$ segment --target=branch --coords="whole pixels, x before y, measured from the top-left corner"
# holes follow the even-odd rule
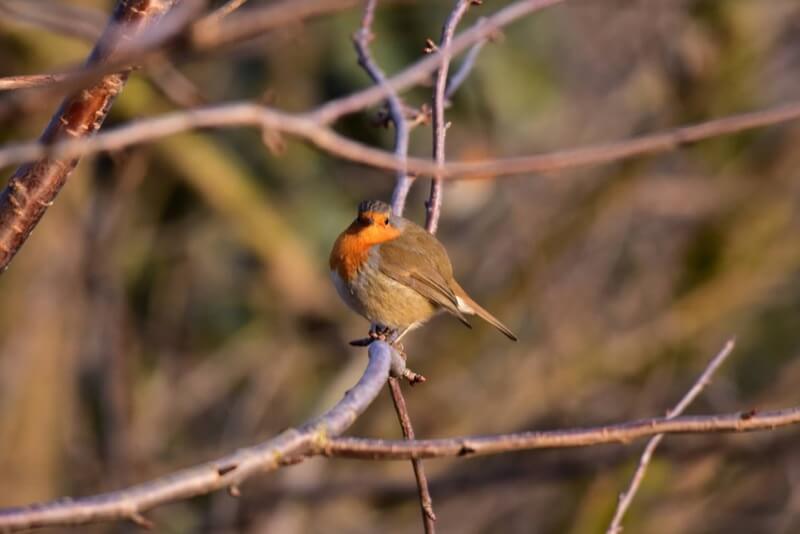
[[[433,509],[433,505],[427,480],[422,461],[417,458],[411,459],[419,494],[421,511],[425,533],[430,534],[435,533],[435,526],[436,516]],[[405,440],[414,440],[415,436],[412,424],[409,416],[404,397],[402,393],[400,381],[398,378],[390,377],[388,384],[397,415],[400,422]]]
[[[639,488],[654,452],[664,436],[664,433],[656,435],[649,440],[641,457],[637,468],[626,491],[621,494],[611,523],[606,534],[617,534],[623,530],[621,524],[624,516]],[[732,352],[735,346],[735,341],[731,339],[710,362],[704,371],[674,408],[667,413],[666,419],[673,419],[681,414],[696,398],[710,382],[712,376]]]
[[[380,103],[387,95],[388,88],[400,92],[428,80],[429,75],[441,65],[443,50],[440,49],[401,71],[387,80],[387,87],[373,86],[344,97],[329,102],[310,113],[310,117],[322,124],[330,124],[341,117]],[[565,0],[518,0],[488,17],[482,19],[453,39],[448,53],[452,56],[458,55],[476,43],[492,36],[501,28],[520,18],[564,1]]]
[[[228,0],[227,2],[209,14],[204,17],[195,24],[199,29],[205,24],[213,24],[218,23],[223,19],[242,6],[247,0]]]
[[[401,170],[406,164],[409,171],[419,174],[439,172],[446,178],[486,175],[496,176],[522,174],[551,173],[576,168],[609,163],[629,158],[666,152],[702,140],[797,120],[800,116],[800,101],[767,109],[739,114],[624,140],[528,156],[495,159],[486,161],[449,163],[439,169],[428,159],[410,158],[404,163],[392,154],[351,140],[316,122],[316,114],[295,115],[250,103],[233,103],[175,112],[152,118],[143,118],[87,138],[61,141],[48,146],[35,142],[8,145],[0,149],[0,167],[48,156],[62,158],[75,157],[106,150],[116,150],[195,129],[252,126],[278,131],[304,139],[335,156],[366,165],[389,170]]]
[[[440,54],[440,65],[437,72],[432,102],[433,113],[432,117],[433,131],[433,157],[438,169],[444,166],[445,160],[445,143],[447,126],[444,114],[449,67],[452,56],[452,42],[456,27],[467,11],[472,3],[472,0],[457,0],[456,4],[444,24],[439,46]],[[433,177],[429,197],[426,206],[426,229],[432,234],[436,233],[441,210],[443,185],[441,172],[436,172]]]
[[[0,272],[6,268],[46,210],[50,206],[71,172],[79,161],[77,157],[61,159],[44,158],[19,168],[12,177],[0,196]],[[106,75],[94,85],[65,100],[40,138],[39,146],[46,146],[66,139],[88,137],[100,128],[116,96],[122,89],[128,77],[128,71]],[[88,59],[88,65],[98,64],[113,58],[123,44],[133,39],[156,21],[173,4],[174,0],[120,0],[106,29]]]
[[[376,84],[387,88],[387,106],[390,119],[395,128],[394,155],[399,160],[405,162],[407,158],[410,130],[404,114],[404,106],[402,101],[394,90],[386,86],[386,76],[372,57],[368,44],[374,37],[372,29],[377,0],[367,0],[360,28],[353,37],[359,64]],[[426,534],[434,534],[436,518],[424,468],[421,460],[413,459],[412,464],[418,490],[423,524]],[[388,384],[394,405],[405,439],[413,440],[415,435],[402,391],[399,379],[390,376]],[[397,171],[395,187],[392,200],[392,210],[398,216],[402,215],[408,193],[414,181],[403,168]]]
[[[369,43],[374,37],[371,29],[374,17],[377,0],[367,0],[362,20],[361,27],[354,36],[354,41],[359,65],[365,70],[376,85],[385,89],[389,117],[394,126],[395,131],[394,148],[394,157],[401,162],[401,167],[396,170],[396,186],[393,193],[392,202],[392,208],[395,215],[402,216],[407,196],[413,182],[413,177],[409,176],[405,167],[405,163],[407,159],[410,133],[410,129],[404,113],[404,104],[393,88],[387,84],[385,75],[372,57],[369,47]]]
[[[299,427],[290,429],[267,441],[204,464],[177,472],[127,489],[91,497],[57,501],[25,507],[0,510],[0,533],[45,526],[86,524],[92,522],[126,519],[142,524],[148,521],[140,514],[149,509],[170,502],[208,493],[224,488],[236,488],[245,480],[255,475],[272,471],[286,464],[292,458],[314,449],[316,443],[323,442],[344,432],[373,401],[388,378],[390,367],[394,372],[398,365],[404,366],[399,355],[385,343],[375,342],[369,347],[369,363],[359,382],[347,392],[342,400],[322,416]]]
[[[68,75],[62,74],[34,74],[30,75],[24,75],[12,76],[0,78],[0,91],[5,91],[50,86],[54,84],[59,83],[65,80]]]
[[[44,27],[62,34],[94,42],[100,37],[108,17],[103,13],[92,8],[75,6],[52,0],[40,0],[33,2],[26,0],[3,0],[0,4],[0,20],[16,24],[30,25],[40,27]]]
[[[93,42],[102,34],[105,15],[98,10],[86,8],[78,8],[47,2],[43,8],[40,1],[33,7],[12,1],[8,6],[0,4],[0,20],[5,15],[9,21],[27,23],[54,32]],[[147,60],[147,73],[151,81],[169,100],[183,108],[195,107],[205,102],[197,88],[171,62],[164,53],[154,55]],[[77,72],[65,73],[35,74],[0,78],[0,91],[40,88],[54,89],[60,86],[75,85]],[[43,94],[36,95],[36,102],[41,103]],[[103,68],[108,68],[108,64],[103,64]],[[221,10],[228,6],[227,4],[219,9]]]
[[[384,342],[375,342],[369,348],[370,362],[360,381],[335,407],[320,418],[253,447],[243,449],[223,458],[120,491],[68,501],[63,500],[20,508],[0,510],[0,533],[39,526],[72,525],[106,520],[125,519],[146,522],[140,513],[155,506],[229,487],[234,487],[257,473],[268,472],[315,455],[381,460],[401,460],[495,454],[534,449],[581,447],[611,443],[628,443],[632,440],[659,434],[694,434],[770,430],[800,423],[800,407],[774,411],[757,412],[753,411],[716,415],[662,417],[590,428],[516,433],[500,435],[428,440],[380,440],[360,438],[333,438],[348,428],[377,395],[391,368],[392,376],[403,376],[405,361]]]
[[[414,458],[437,458],[499,454],[525,450],[584,447],[612,443],[626,444],[634,440],[658,434],[699,434],[729,432],[745,432],[771,430],[781,427],[800,424],[800,406],[787,409],[755,413],[751,411],[728,414],[653,418],[604,426],[563,430],[523,432],[497,435],[408,441],[358,438],[336,438],[320,444],[320,448],[312,453],[339,457],[376,460],[406,460]]]
[[[263,35],[267,31],[277,28],[282,28],[292,23],[352,7],[357,4],[359,0],[285,0],[249,10],[245,13],[233,14],[218,24],[197,23],[192,29],[190,37],[190,45],[197,51],[216,49],[221,46],[240,42]]]
[[[466,80],[474,67],[481,50],[488,40],[484,39],[476,43],[471,47],[462,61],[458,69],[448,81],[445,94],[445,98],[448,102]]]

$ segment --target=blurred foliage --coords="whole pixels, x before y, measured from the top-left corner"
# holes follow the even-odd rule
[[[273,435],[332,404],[364,368],[365,352],[346,345],[368,326],[339,302],[327,278],[327,252],[362,198],[389,198],[392,175],[346,163],[290,140],[282,154],[269,153],[256,130],[230,130],[187,134],[84,160],[0,283],[0,464],[2,506],[71,495],[84,495],[147,479]],[[730,335],[740,340],[732,359],[692,409],[695,413],[789,406],[798,403],[800,315],[799,127],[792,123],[700,143],[668,154],[550,176],[527,176],[446,184],[441,232],[463,286],[520,335],[514,345],[483,324],[470,331],[444,316],[406,339],[411,362],[430,382],[407,393],[418,436],[431,437],[591,425],[662,413],[675,402]],[[614,140],[795,99],[800,78],[800,4],[793,0],[593,0],[566,3],[513,25],[484,49],[474,71],[449,108],[448,155],[452,160],[523,154]],[[797,532],[800,528],[798,430],[748,435],[667,438],[626,521],[626,532]],[[603,532],[644,444],[427,462],[440,532]],[[151,514],[162,532],[419,532],[421,524],[408,462],[372,463],[317,459],[246,484],[238,501],[222,493],[164,507]],[[305,110],[369,84],[356,64],[350,38],[360,21],[358,9],[280,30],[206,57],[172,57],[207,102],[262,98],[289,110]],[[436,37],[451,4],[402,1],[380,6],[372,50],[387,73],[419,59],[425,37]],[[83,59],[91,44],[1,18],[0,76],[66,69]],[[116,103],[106,127],[177,108],[146,73],[137,72]],[[352,434],[397,438],[400,431],[386,394],[356,424]],[[55,99],[3,124],[2,142],[35,138],[57,105]],[[392,131],[373,127],[374,109],[338,122],[340,132],[364,142],[390,148]],[[423,179],[413,190],[408,215],[420,220],[428,184]],[[430,155],[430,128],[413,131],[412,153]],[[465,25],[508,2],[487,2],[471,10]],[[420,86],[406,95],[412,106],[427,102],[431,88]],[[70,3],[107,12],[112,1],[84,0]],[[83,530],[115,533],[125,526],[102,525]]]

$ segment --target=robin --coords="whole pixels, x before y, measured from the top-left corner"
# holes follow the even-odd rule
[[[372,322],[371,337],[386,337],[396,344],[409,331],[419,326],[441,311],[446,311],[471,328],[465,315],[478,315],[512,340],[517,341],[516,336],[496,318],[472,299],[454,278],[452,266],[444,246],[430,233],[410,220],[392,214],[390,206],[382,201],[369,200],[359,203],[357,218],[336,240],[330,255],[330,267],[333,280],[339,294],[349,307]]]

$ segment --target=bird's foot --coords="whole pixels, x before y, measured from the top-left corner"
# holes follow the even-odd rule
[[[370,329],[369,334],[370,337],[376,340],[391,342],[391,339],[396,336],[397,330],[383,325],[377,324],[373,324]]]
[[[397,336],[397,330],[383,325],[376,324],[372,324],[368,333],[368,337],[355,340],[348,342],[352,346],[357,346],[361,347],[368,346],[375,341],[385,341],[394,345],[391,340]],[[402,344],[399,349],[402,353]]]

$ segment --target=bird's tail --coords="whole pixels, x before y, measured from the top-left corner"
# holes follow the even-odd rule
[[[493,326],[510,339],[514,341],[518,340],[511,330],[507,327],[489,312],[472,299],[454,280],[453,282],[453,288],[458,300],[458,308],[462,313],[473,314],[478,316]]]

